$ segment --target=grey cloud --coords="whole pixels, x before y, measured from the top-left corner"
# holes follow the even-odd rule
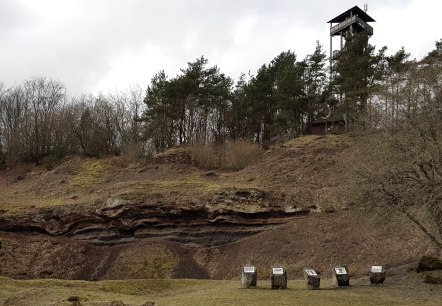
[[[217,64],[234,78],[241,72],[253,71],[283,50],[292,49],[301,58],[314,49],[316,39],[324,45],[328,47],[328,30],[327,21],[343,11],[355,5],[363,6],[364,2],[356,3],[351,0],[344,0],[339,2],[314,0],[302,1],[277,0],[273,1],[236,1],[172,0],[166,1],[118,0],[89,0],[67,1],[73,8],[59,6],[53,14],[67,15],[66,19],[50,18],[43,19],[27,8],[26,1],[0,0],[0,68],[0,81],[11,84],[33,75],[45,75],[61,80],[74,93],[90,90],[109,74],[120,54],[134,54],[147,44],[158,47],[175,68],[165,73],[172,76],[189,62],[202,55],[208,57],[211,64]],[[234,41],[234,31],[239,22],[248,16],[256,16],[256,24],[252,30],[247,44],[239,45]],[[376,20],[375,12],[381,8],[401,8],[412,1],[394,0],[371,0],[369,9]],[[148,53],[145,64],[146,75],[138,81],[145,84],[152,78],[158,59]],[[193,39],[191,47],[186,48],[185,42],[187,36]]]

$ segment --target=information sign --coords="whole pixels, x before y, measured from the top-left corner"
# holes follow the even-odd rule
[[[345,268],[343,267],[336,267],[335,270],[336,274],[339,275],[347,274],[347,272]]]
[[[312,269],[305,269],[306,274],[310,276],[317,276],[317,273]]]
[[[283,268],[273,268],[272,271],[273,275],[280,275],[284,274],[284,272]]]

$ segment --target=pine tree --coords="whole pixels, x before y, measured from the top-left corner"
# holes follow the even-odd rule
[[[329,112],[328,109],[327,100],[328,94],[327,89],[326,64],[326,54],[321,45],[318,41],[315,50],[313,54],[307,56],[304,61],[305,69],[305,73],[303,79],[305,96],[308,104],[308,125],[313,120],[327,117]]]
[[[347,129],[354,123],[362,125],[365,129],[367,117],[367,102],[374,86],[377,80],[382,78],[382,74],[378,68],[383,59],[386,48],[382,48],[376,56],[374,53],[375,47],[368,43],[369,36],[364,32],[348,36],[344,48],[340,51],[336,57],[334,67],[335,74],[333,83],[337,86],[340,99],[340,111],[344,114]]]

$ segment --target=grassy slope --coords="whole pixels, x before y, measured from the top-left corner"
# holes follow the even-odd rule
[[[442,287],[438,285],[384,285],[380,286],[356,285],[346,289],[337,289],[332,287],[329,279],[322,280],[321,291],[306,291],[304,282],[300,280],[289,281],[287,290],[270,290],[270,281],[260,281],[257,289],[242,289],[238,281],[174,280],[140,280],[91,282],[81,281],[42,280],[19,281],[0,278],[0,303],[7,305],[71,305],[66,299],[71,296],[80,296],[83,305],[108,305],[112,301],[121,301],[127,305],[141,305],[149,301],[154,301],[156,305],[251,305],[399,305],[439,305],[442,295]]]
[[[329,205],[338,208],[342,205],[338,189],[344,179],[345,173],[343,157],[353,159],[353,155],[347,151],[355,141],[346,136],[333,136],[327,137],[307,136],[290,141],[283,145],[275,147],[265,153],[263,158],[255,164],[239,172],[221,172],[217,178],[204,177],[205,171],[194,166],[188,157],[188,152],[184,149],[173,149],[147,160],[129,161],[123,156],[98,160],[92,160],[73,157],[49,171],[42,167],[27,167],[0,172],[0,187],[4,192],[0,200],[0,212],[17,215],[31,213],[40,209],[53,208],[73,210],[94,210],[111,196],[123,194],[135,195],[136,197],[161,198],[165,203],[180,198],[182,203],[206,201],[205,195],[212,196],[215,192],[228,188],[256,188],[266,191],[286,194],[291,205],[302,206],[306,203],[313,203],[322,208]]]

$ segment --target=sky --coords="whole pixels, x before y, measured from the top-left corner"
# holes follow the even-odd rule
[[[376,20],[372,25],[375,33],[369,42],[379,48],[387,45],[390,55],[403,47],[415,58],[420,58],[433,49],[436,41],[442,38],[442,26],[439,18],[442,7],[442,0],[372,0],[368,1],[340,0],[331,1],[307,0],[157,0],[0,0],[0,82],[9,87],[20,84],[23,80],[35,76],[44,76],[63,82],[71,95],[124,90],[136,84],[146,87],[155,73],[163,69],[169,77],[174,77],[191,62],[203,55],[208,59],[210,66],[217,65],[222,72],[237,80],[241,73],[254,73],[262,64],[267,63],[282,51],[293,50],[300,61],[315,50],[316,40],[321,43],[328,54],[330,39],[328,21],[357,4],[362,9],[368,3],[368,14]],[[334,50],[339,47],[337,38],[334,42]]]

